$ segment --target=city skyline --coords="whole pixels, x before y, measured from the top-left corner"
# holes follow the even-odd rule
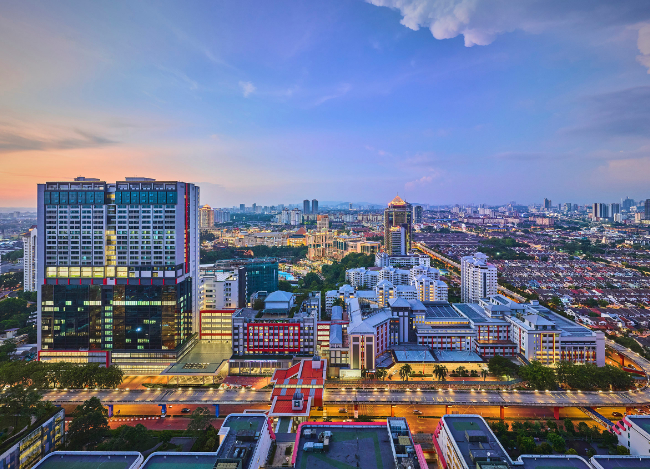
[[[46,3],[28,2],[6,6],[0,19],[2,82],[0,137],[0,204],[5,207],[36,207],[36,182],[98,175],[114,181],[128,176],[183,179],[201,185],[203,202],[222,207],[267,200],[329,199],[334,191],[346,200],[369,200],[384,204],[397,192],[406,199],[426,203],[506,203],[509,199],[529,203],[547,198],[581,202],[647,198],[644,176],[650,168],[648,122],[650,47],[650,10],[640,2],[524,2],[515,7],[500,1],[489,12],[483,3],[459,0],[453,2],[374,0],[369,2],[285,3],[196,3],[189,9],[173,3],[95,5],[77,2]]]

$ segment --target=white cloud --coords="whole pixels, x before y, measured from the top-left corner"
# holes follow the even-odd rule
[[[639,51],[641,54],[637,56],[637,61],[644,66],[648,68],[648,74],[650,74],[650,23],[644,23],[639,28],[637,44]]]
[[[242,91],[245,98],[249,97],[252,93],[256,91],[256,87],[254,86],[252,82],[248,81],[248,82],[241,81],[240,80],[239,85]]]
[[[616,2],[609,0],[572,1],[560,0],[365,0],[371,4],[399,10],[402,16],[401,24],[413,30],[417,30],[422,27],[428,28],[436,39],[449,39],[462,35],[466,46],[487,45],[493,42],[499,34],[520,30],[532,33],[537,33],[557,27],[563,27],[573,32],[582,39],[596,30],[619,26],[631,26],[648,18],[647,4],[632,0],[620,0]],[[650,49],[650,33],[646,31],[642,41],[640,29],[639,48],[642,44]],[[642,52],[639,61],[645,65],[650,61],[650,52]]]
[[[316,107],[332,99],[340,98],[348,93],[352,88],[350,84],[343,83],[345,84],[340,85],[337,91],[331,94],[323,96],[317,100],[314,104]]]
[[[421,177],[415,180],[407,182],[405,185],[405,189],[413,189],[419,186],[425,186],[431,184],[434,180],[438,179],[443,174],[440,170],[432,169],[429,174]]]

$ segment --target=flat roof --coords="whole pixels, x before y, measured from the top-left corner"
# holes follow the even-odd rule
[[[626,415],[625,418],[626,419],[638,426],[647,433],[650,434],[650,415],[646,416],[638,415]]]
[[[436,358],[433,356],[429,350],[414,350],[410,351],[404,350],[394,350],[393,352],[397,361],[400,362],[435,362]]]
[[[484,362],[484,360],[476,353],[472,351],[463,351],[441,350],[434,350],[435,355],[439,362]]]
[[[426,309],[426,317],[437,318],[462,318],[463,316],[448,303],[438,302],[423,302],[423,304]]]
[[[650,455],[639,456],[621,455],[614,456],[602,455],[596,455],[591,459],[597,464],[595,467],[604,469],[627,468],[647,469],[650,465]]]
[[[519,458],[524,464],[522,468],[527,469],[591,469],[591,467],[585,460],[578,456],[562,455],[548,456],[550,455],[526,455]]]
[[[295,469],[395,469],[395,465],[387,425],[311,425],[307,423],[302,425],[298,445],[293,451],[297,451]],[[329,452],[308,452],[303,450],[305,443],[309,442],[318,443],[317,435],[323,431],[332,431]],[[305,437],[305,429],[315,430],[316,434],[309,437]]]
[[[472,460],[471,454],[475,452],[489,452],[492,459],[504,461],[507,465],[511,461],[509,457],[501,446],[498,440],[486,423],[479,415],[445,415],[443,418],[446,426],[457,446],[463,459],[468,467],[476,467],[476,465]],[[468,441],[468,435],[477,439],[474,441]],[[479,436],[485,441],[477,441]]]
[[[213,469],[217,459],[216,453],[168,453],[154,453],[148,457],[141,469],[174,469],[186,467],[196,469]]]
[[[164,375],[195,374],[199,375],[204,374],[214,374],[217,370],[223,361],[229,360],[232,355],[232,348],[231,344],[223,343],[210,343],[206,341],[199,340],[190,351],[186,354],[176,363],[163,372]]]
[[[80,451],[72,453],[70,452],[55,452],[48,455],[35,466],[41,469],[85,469],[90,467],[100,469],[127,469],[132,467],[138,460],[142,460],[141,454],[137,452],[113,452],[109,455],[104,452],[90,452]]]
[[[226,458],[233,459],[235,450],[244,446],[250,448],[243,463],[242,468],[247,469],[250,463],[250,459],[259,440],[259,434],[267,417],[259,414],[235,415],[230,414],[226,419],[221,426],[220,435],[225,427],[231,428],[218,448],[215,458],[215,462],[217,458],[221,459]],[[258,435],[256,438],[243,440],[237,438],[238,431],[251,431]]]

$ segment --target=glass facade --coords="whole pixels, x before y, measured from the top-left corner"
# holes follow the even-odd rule
[[[246,302],[250,301],[251,294],[261,291],[273,292],[278,290],[278,262],[270,262],[268,263],[258,263],[246,265]]]
[[[81,349],[98,350],[175,350],[192,332],[192,279],[188,278],[177,285],[43,285],[41,303],[42,350],[77,350]]]

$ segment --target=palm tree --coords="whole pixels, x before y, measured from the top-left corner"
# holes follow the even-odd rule
[[[444,365],[440,365],[438,364],[434,366],[433,373],[440,381],[445,381],[446,376],[448,372],[448,370]]]
[[[377,369],[377,371],[375,373],[376,378],[382,380],[384,380],[387,374],[387,371],[384,369]]]
[[[462,377],[466,369],[464,366],[459,366],[457,369],[457,373]]]
[[[412,372],[412,367],[408,364],[406,364],[401,367],[399,372],[400,376],[404,381],[408,381],[409,377]]]
[[[482,375],[484,382],[488,374],[488,370],[486,368],[482,368],[481,373],[481,377]]]

